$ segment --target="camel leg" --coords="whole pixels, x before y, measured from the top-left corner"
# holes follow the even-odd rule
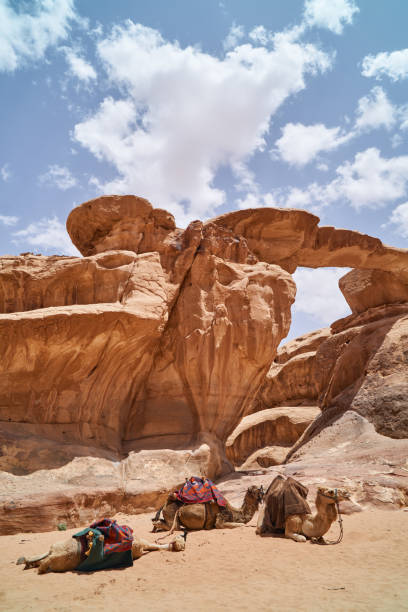
[[[150,551],[165,550],[169,550],[169,544],[162,544],[151,543],[143,539],[139,539],[140,542],[143,548],[143,551]]]
[[[297,532],[301,531],[302,524],[302,520],[298,517],[294,516],[290,517],[286,520],[285,529],[285,537],[293,540],[297,542],[306,542],[306,537]]]
[[[221,515],[219,514],[218,513],[215,523],[215,528],[218,529],[230,528],[231,529],[239,527],[243,527],[244,523],[234,522],[224,522]]]
[[[43,574],[47,572],[49,570],[51,562],[51,557],[50,555],[48,556],[40,562],[38,570],[38,574]]]
[[[24,570],[39,567],[41,561],[47,557],[48,557],[49,553],[49,552],[30,558],[20,557],[16,563],[16,564],[20,564],[24,563],[25,565]]]

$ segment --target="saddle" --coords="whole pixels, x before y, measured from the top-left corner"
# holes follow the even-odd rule
[[[271,483],[266,492],[264,500],[264,508],[263,513],[259,517],[261,524],[257,523],[261,533],[284,533],[286,519],[290,516],[297,514],[301,515],[311,513],[310,508],[306,500],[309,489],[291,477],[286,478],[279,474]]]

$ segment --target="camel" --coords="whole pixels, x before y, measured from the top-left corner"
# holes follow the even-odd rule
[[[162,509],[164,519],[159,519],[160,510],[152,520],[153,524],[153,532],[166,531],[170,531],[169,535],[176,529],[180,529],[180,524],[189,530],[235,528],[247,523],[252,519],[263,497],[263,487],[250,486],[247,490],[241,508],[234,508],[228,501],[226,507],[221,507],[217,503],[212,502],[181,505],[175,501],[174,494],[170,493],[166,502]]]
[[[49,552],[29,559],[22,557],[18,558],[17,564],[25,564],[24,569],[29,569],[34,567],[38,567],[38,573],[43,574],[48,571],[55,572],[63,572],[76,570],[81,561],[81,547],[79,542],[75,537],[51,544]],[[145,552],[161,550],[181,551],[185,549],[185,537],[181,536],[177,536],[171,543],[161,545],[154,543],[150,543],[140,538],[134,537],[132,544],[132,557],[134,560],[140,558]],[[98,538],[103,539],[102,535]]]
[[[317,491],[315,502],[316,508],[316,514],[300,514],[288,516],[285,522],[285,537],[293,540],[296,542],[304,542],[308,539],[318,543],[325,543],[323,536],[327,533],[331,526],[338,516],[337,507],[337,503],[344,500],[348,500],[350,496],[348,492],[342,489],[330,489],[319,487]],[[269,534],[262,534],[261,529],[263,518],[263,512],[260,512],[256,532],[259,535],[271,535]]]

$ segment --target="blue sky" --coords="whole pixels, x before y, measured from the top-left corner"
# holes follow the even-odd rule
[[[238,208],[261,206],[305,208],[320,216],[322,224],[353,229],[381,238],[385,243],[406,248],[408,235],[408,42],[406,31],[408,4],[405,0],[253,0],[170,0],[97,2],[93,0],[0,0],[0,243],[2,255],[24,252],[76,254],[65,231],[65,220],[73,206],[104,193],[133,193],[148,198],[153,205],[171,210],[181,228],[196,218],[204,219]],[[290,337],[324,326],[349,312],[336,284],[344,269],[298,270],[294,276],[299,288]]]

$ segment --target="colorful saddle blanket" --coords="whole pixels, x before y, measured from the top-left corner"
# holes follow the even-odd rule
[[[79,541],[81,548],[81,560],[76,571],[90,572],[117,567],[128,567],[133,565],[132,550],[133,532],[131,528],[125,525],[121,526],[111,519],[102,519],[91,524],[91,526],[82,530],[72,536]]]
[[[133,539],[133,531],[128,525],[118,525],[116,521],[106,518],[92,523],[90,527],[98,530],[104,535],[104,555],[131,550]]]
[[[206,478],[202,479],[198,477],[191,477],[181,488],[174,492],[174,495],[178,501],[188,504],[215,502],[220,506],[225,507],[227,502],[223,495],[221,494],[212,481]]]

